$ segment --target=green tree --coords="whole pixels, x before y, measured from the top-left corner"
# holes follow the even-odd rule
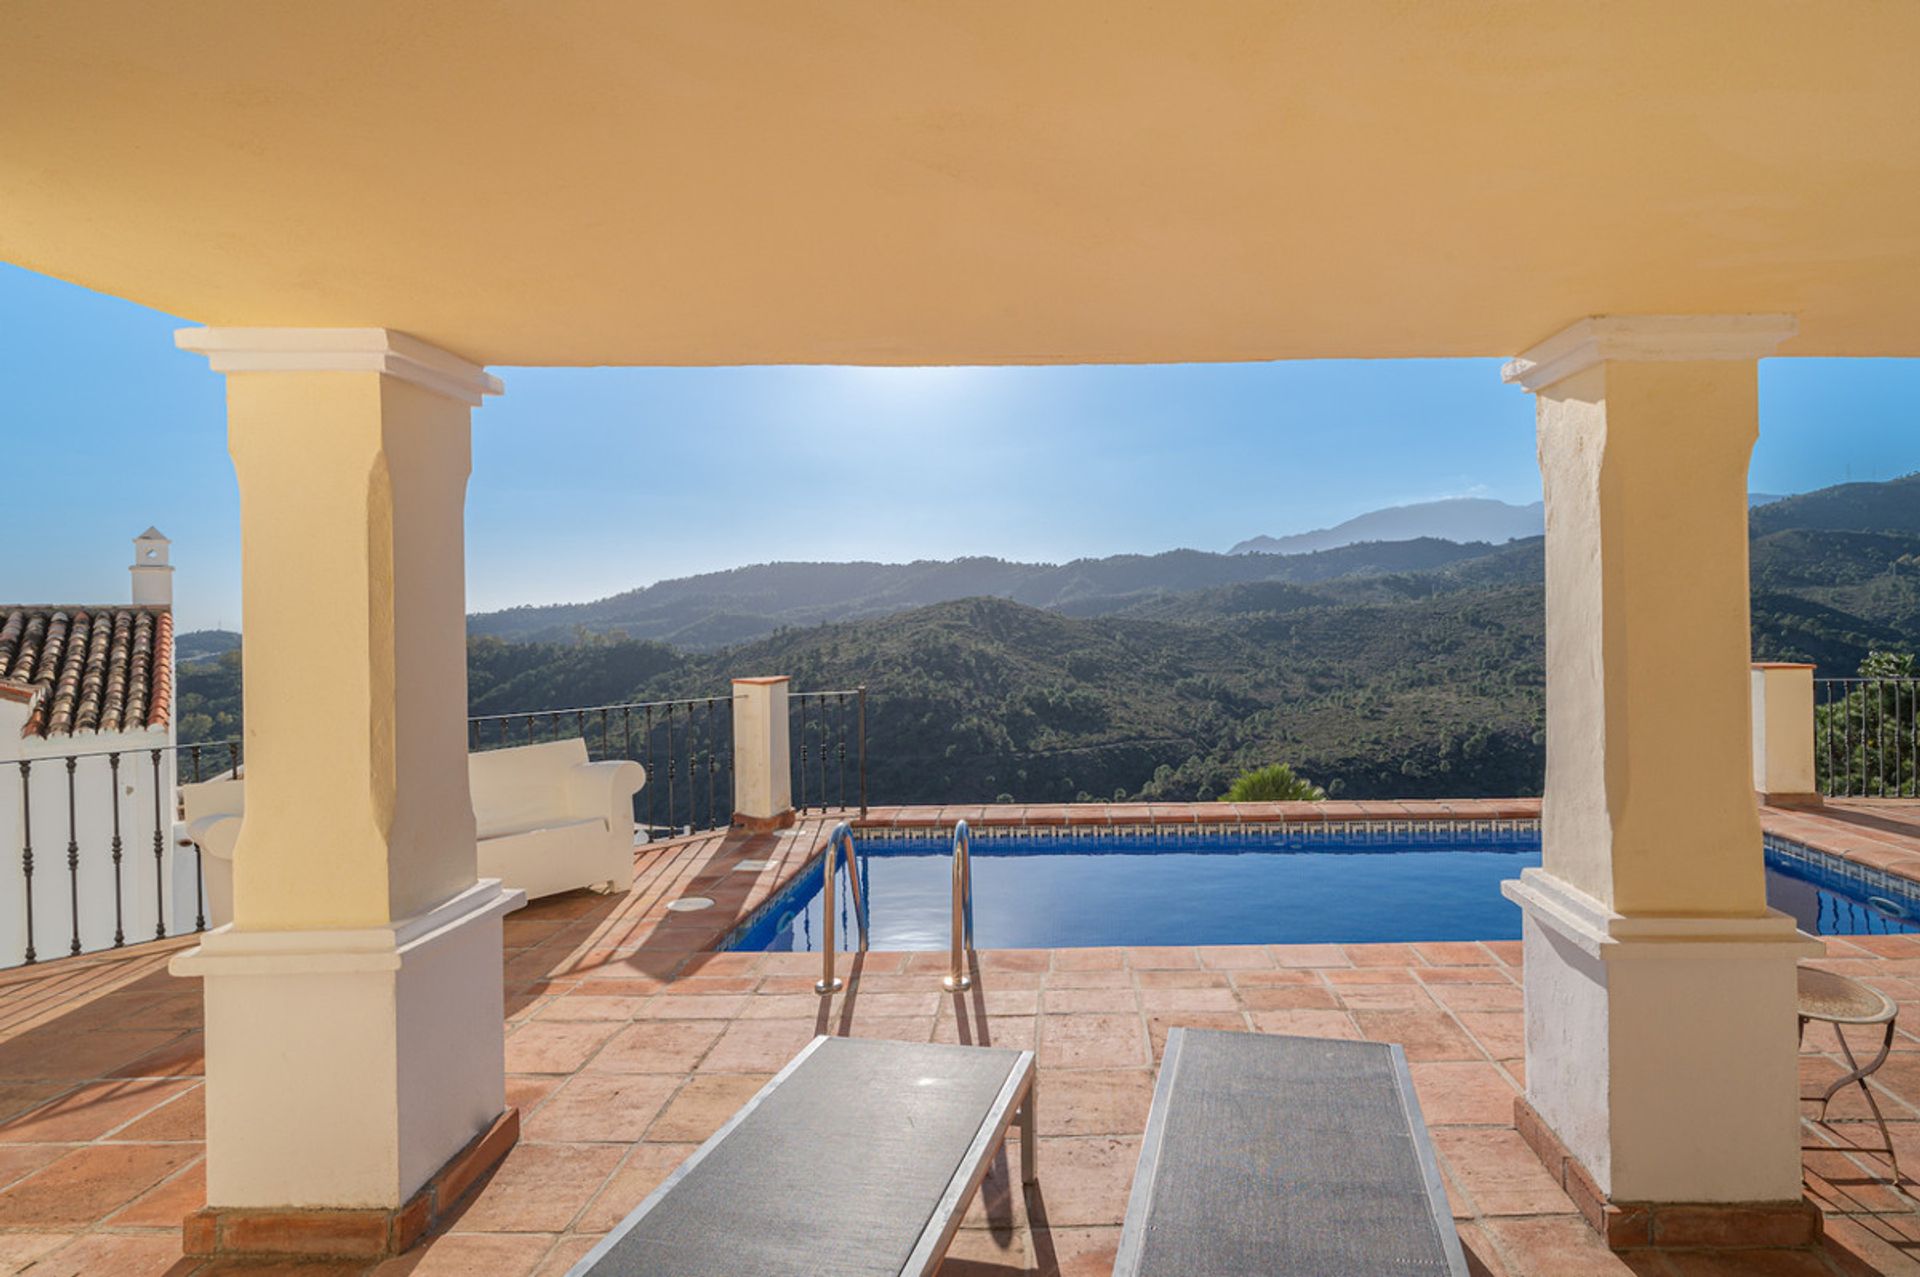
[[[1243,772],[1219,801],[1232,802],[1322,801],[1327,797],[1325,791],[1304,777],[1297,775],[1287,763],[1278,763]]]

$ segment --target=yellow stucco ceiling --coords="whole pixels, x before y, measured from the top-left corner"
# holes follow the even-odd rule
[[[326,0],[65,0],[0,8],[0,258],[214,325],[387,325],[495,364],[960,363],[1510,355],[1585,313],[1793,311],[1802,329],[1784,354],[1920,354],[1920,2],[1853,0],[1326,0]]]

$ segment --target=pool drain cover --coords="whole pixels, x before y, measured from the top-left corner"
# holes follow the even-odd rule
[[[739,861],[734,867],[734,871],[748,871],[757,872],[765,870],[772,862],[765,859],[754,859]]]
[[[712,907],[714,902],[711,898],[691,896],[677,899],[671,902],[666,906],[669,911],[684,912],[703,910]]]

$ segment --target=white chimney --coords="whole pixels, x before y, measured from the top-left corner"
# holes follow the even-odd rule
[[[170,541],[155,528],[151,527],[134,539],[135,561],[131,567],[132,587],[132,601],[135,605],[172,606],[172,567],[168,562]]]

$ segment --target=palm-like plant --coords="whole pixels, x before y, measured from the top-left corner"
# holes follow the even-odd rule
[[[1289,764],[1278,763],[1251,770],[1240,775],[1219,801],[1228,802],[1324,801],[1327,796],[1325,790],[1294,772]]]

